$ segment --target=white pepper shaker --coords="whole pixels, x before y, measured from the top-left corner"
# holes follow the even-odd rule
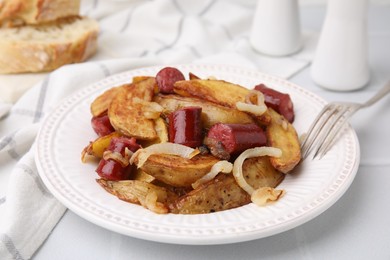
[[[315,83],[327,89],[339,91],[349,91],[359,89],[366,85],[369,80],[368,49],[367,20],[367,14],[368,0],[328,0],[327,7],[327,11],[319,41],[311,68],[311,77]]]
[[[280,56],[289,55],[299,51],[302,46],[299,12],[298,4],[298,0],[258,0],[252,27],[250,38],[250,43],[254,49],[261,53],[273,56]]]

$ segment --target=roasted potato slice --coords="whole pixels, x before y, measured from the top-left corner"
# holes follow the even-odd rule
[[[155,121],[155,128],[158,138],[158,143],[164,143],[169,141],[168,131],[168,127],[164,119],[160,118],[157,118]]]
[[[200,186],[196,189],[181,197],[169,205],[170,211],[177,214],[201,214],[208,213],[230,209],[242,206],[248,204],[250,201],[250,196],[244,190],[239,187],[234,178],[233,175],[219,174],[212,180]]]
[[[178,109],[185,107],[190,107],[194,106],[202,108],[202,112],[201,119],[203,127],[207,129],[213,125],[220,122],[224,123],[247,124],[255,122],[252,116],[244,112],[234,109],[229,108],[207,101],[192,97],[185,97],[177,95],[158,95],[154,97],[154,101],[160,104],[164,109],[164,114],[169,114]]]
[[[233,175],[219,174],[216,178],[202,185],[185,195],[180,197],[179,199],[170,205],[170,212],[184,214],[196,214],[207,213],[229,209],[245,205],[250,202],[250,196],[243,190],[239,187],[234,178]],[[276,187],[284,178],[284,174],[275,170],[271,164],[268,157],[257,157],[247,159],[243,164],[243,175],[247,182],[255,189],[262,187]]]
[[[243,164],[243,174],[245,179],[248,183],[250,185],[255,189],[262,187],[270,187],[274,188],[281,183],[285,176],[286,175],[278,171],[274,168],[270,162],[270,157],[266,156],[256,157],[246,159]]]
[[[137,83],[144,80],[151,78],[153,77],[147,76],[134,76],[132,80],[132,83]]]
[[[282,156],[278,158],[272,157],[270,160],[273,166],[278,170],[284,173],[288,173],[300,162],[301,158],[301,154],[299,141],[298,136],[294,127],[282,116],[276,112],[272,109],[268,109],[270,116],[271,114],[272,119],[266,130],[268,145],[274,147],[278,148],[282,150]]]
[[[154,181],[155,179],[154,177],[148,174],[142,170],[141,169],[138,169],[134,170],[134,171],[131,179],[135,180],[142,181],[150,183]]]
[[[197,97],[201,99],[216,103],[225,106],[235,108],[236,102],[240,101],[245,103],[245,97],[249,94],[249,90],[239,85],[228,82],[221,80],[212,80],[192,79],[194,80],[179,81],[175,83],[174,88],[174,92],[182,96],[188,96]]]
[[[154,90],[156,83],[155,78],[147,78],[147,79],[139,81],[126,88],[121,88],[120,92],[114,97],[108,109],[108,116],[113,127],[117,131],[127,136],[134,137],[141,140],[151,140],[157,138],[157,134],[154,125],[154,120],[147,118],[144,113],[145,107],[147,107],[147,102],[151,102],[154,94]]]
[[[152,154],[140,168],[142,170],[158,180],[175,187],[187,187],[209,172],[212,166],[220,160],[211,155],[197,155],[190,159],[187,159],[179,156],[166,154]],[[138,158],[135,158],[134,163],[138,166]]]
[[[231,83],[226,81],[220,80],[212,80],[192,79],[194,80],[179,81],[175,83],[174,88],[174,92],[181,96],[190,97],[196,97],[200,99],[212,102],[217,104],[236,109],[236,102],[245,102],[246,97],[250,92],[250,90],[239,85]],[[267,125],[270,121],[270,117],[266,111],[263,115],[256,117],[257,121],[263,125]]]
[[[139,204],[157,213],[169,213],[168,204],[169,204],[176,200],[178,196],[174,193],[164,188],[147,182],[135,180],[115,181],[110,181],[102,179],[98,179],[97,182],[107,191],[122,200],[136,204]]]
[[[168,142],[169,138],[168,133],[168,128],[167,124],[163,118],[159,117],[160,118],[155,119],[154,124],[157,136],[157,138],[152,140],[140,141],[140,144],[144,147],[159,143],[163,143]]]
[[[124,85],[116,87],[111,88],[106,91],[95,99],[91,104],[90,109],[93,116],[98,116],[102,114],[107,111],[112,101],[118,93],[122,92],[122,89],[127,88],[132,85],[130,84],[124,84]]]

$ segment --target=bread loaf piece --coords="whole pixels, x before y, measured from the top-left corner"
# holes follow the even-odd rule
[[[84,17],[73,17],[51,23],[38,25],[31,25],[12,28],[6,28],[0,29],[0,73],[6,74],[13,73],[34,72],[51,71],[63,65],[67,64],[80,62],[85,60],[96,52],[97,46],[98,24],[95,20]]]
[[[53,21],[64,17],[75,16],[79,14],[80,4],[80,0],[0,0],[0,24],[13,26],[15,25],[32,24],[45,23],[43,22]]]

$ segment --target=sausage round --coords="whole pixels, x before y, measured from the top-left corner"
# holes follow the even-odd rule
[[[201,117],[202,107],[186,107],[172,112],[169,116],[169,141],[175,143],[185,145],[194,148],[202,145],[202,130]]]
[[[165,67],[158,72],[156,76],[156,81],[160,92],[164,94],[167,94],[174,93],[173,88],[174,88],[174,84],[176,81],[185,80],[184,76],[178,69],[170,67]]]
[[[218,123],[211,127],[207,135],[206,141],[206,145],[209,146],[211,152],[214,156],[219,157],[224,159],[228,159],[226,154],[233,155],[240,153],[247,149],[255,147],[263,146],[267,144],[266,136],[262,128],[255,124],[228,124]]]
[[[291,123],[294,121],[294,117],[295,117],[293,105],[292,101],[289,95],[284,93],[282,93],[271,88],[269,88],[263,84],[258,84],[254,89],[259,91],[263,93],[265,100],[265,104],[269,107],[273,108],[276,111],[282,115]]]

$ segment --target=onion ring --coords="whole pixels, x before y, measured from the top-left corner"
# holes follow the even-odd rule
[[[233,175],[238,185],[250,195],[256,190],[253,187],[248,184],[243,175],[243,172],[242,167],[245,160],[245,159],[254,157],[265,156],[279,157],[282,155],[282,151],[278,148],[271,147],[267,147],[263,146],[264,147],[257,147],[245,150],[245,151],[240,154],[234,162],[233,169]]]

